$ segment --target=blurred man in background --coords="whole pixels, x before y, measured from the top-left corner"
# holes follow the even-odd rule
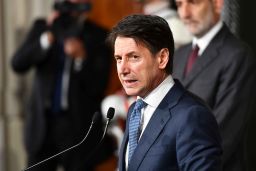
[[[143,6],[143,13],[146,14],[155,15],[159,16],[163,18],[167,21],[169,25],[172,30],[173,35],[174,39],[175,47],[176,49],[180,47],[180,46],[190,42],[192,39],[192,37],[183,23],[180,19],[178,15],[176,10],[174,8],[174,4],[172,4],[173,2],[169,0],[143,0],[144,5]]]
[[[247,129],[250,118],[250,114],[254,111],[255,93],[255,80],[256,74],[255,59],[249,47],[235,37],[221,20],[221,13],[223,4],[223,0],[176,0],[179,16],[194,37],[192,43],[180,48],[175,54],[174,59],[174,77],[178,78],[188,90],[194,93],[204,99],[212,109],[220,128],[224,153],[223,156],[223,169],[226,171],[245,171],[247,156],[245,148],[246,143]]]
[[[25,144],[28,156],[28,167],[48,157],[76,144],[82,140],[88,130],[91,123],[92,117],[95,111],[100,111],[100,103],[104,95],[108,80],[111,59],[109,50],[104,44],[107,33],[104,29],[95,24],[87,18],[89,12],[91,8],[91,4],[90,0],[68,0],[64,1],[55,1],[54,5],[54,9],[47,19],[39,19],[35,21],[25,41],[15,53],[12,59],[12,67],[15,72],[21,74],[26,72],[33,68],[35,69],[35,75],[31,97],[27,108],[25,130]],[[79,148],[51,160],[46,163],[31,169],[35,171],[55,171],[58,166],[62,166],[66,171],[72,171],[77,168],[80,170],[93,170],[93,167],[102,160],[106,154],[100,150],[98,157],[89,155],[101,137],[102,127],[101,122],[98,121],[84,144],[82,144]]]

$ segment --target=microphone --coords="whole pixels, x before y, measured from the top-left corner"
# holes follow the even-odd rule
[[[89,154],[84,160],[84,162],[89,162],[89,159],[96,153],[102,142],[104,138],[107,131],[107,129],[111,120],[114,116],[115,112],[115,109],[113,107],[109,107],[108,111],[107,112],[107,116],[106,114],[107,119],[104,131],[102,136],[99,142],[96,146]],[[75,170],[74,168],[74,171],[82,170],[79,168],[83,165],[78,166]]]
[[[110,107],[107,112],[107,120],[106,125],[104,130],[103,135],[99,143],[100,144],[104,138],[108,127],[109,125],[109,123],[113,117],[115,113],[115,109],[112,107]]]
[[[41,161],[33,165],[28,167],[21,171],[25,171],[28,170],[45,162],[60,155],[64,153],[81,145],[87,138],[94,124],[98,121],[100,116],[99,112],[95,112],[92,118],[92,121],[88,131],[87,132],[87,133],[83,139],[77,144],[58,153]],[[112,118],[113,116],[115,114],[110,114],[110,116],[112,115]],[[111,110],[113,110],[112,108]]]

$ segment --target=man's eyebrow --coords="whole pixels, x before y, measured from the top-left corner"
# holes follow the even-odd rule
[[[124,56],[131,56],[137,53],[134,51],[132,51],[128,53]],[[121,55],[115,54],[114,53],[114,57],[121,57]]]
[[[127,56],[131,56],[135,54],[137,52],[134,51],[132,51],[128,53]]]

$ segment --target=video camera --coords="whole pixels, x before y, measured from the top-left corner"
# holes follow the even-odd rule
[[[59,2],[55,2],[53,8],[60,13],[59,17],[55,19],[50,29],[52,29],[51,30],[58,40],[63,40],[68,37],[77,37],[81,34],[83,27],[83,22],[80,21],[80,17],[82,13],[87,12],[91,10],[91,3],[73,3],[67,0]]]
[[[91,3],[73,3],[69,1],[65,0],[67,1],[57,2],[55,2],[53,8],[61,13],[65,13],[78,12],[83,12],[90,11],[91,9]]]

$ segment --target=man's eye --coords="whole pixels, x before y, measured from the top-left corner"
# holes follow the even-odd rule
[[[189,0],[189,3],[192,4],[196,4],[200,2],[201,1],[195,0]]]
[[[133,54],[132,59],[138,59],[140,57],[135,55],[134,55]]]
[[[177,8],[181,7],[181,2],[177,1],[176,0],[176,4]]]
[[[119,62],[122,60],[121,57],[115,57],[116,61]]]

